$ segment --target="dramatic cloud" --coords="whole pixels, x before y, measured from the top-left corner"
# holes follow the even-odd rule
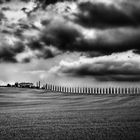
[[[112,55],[98,57],[96,58],[80,58],[78,61],[72,62],[61,61],[59,66],[51,69],[52,72],[62,74],[60,75],[79,76],[91,76],[96,79],[99,80],[104,81],[109,80],[109,81],[113,80],[124,81],[140,81],[140,62],[138,61],[140,58],[140,56],[131,51],[128,51],[128,52],[112,54]]]
[[[140,42],[139,41],[140,32],[139,23],[139,8],[134,5],[126,4],[122,2],[113,5],[113,2],[108,5],[105,3],[95,3],[91,2],[77,2],[77,6],[73,3],[64,3],[66,4],[59,3],[47,8],[45,12],[49,12],[48,19],[41,20],[41,24],[43,25],[43,31],[41,34],[40,40],[44,42],[47,45],[52,45],[59,49],[63,51],[72,51],[87,52],[92,51],[92,54],[110,54],[114,52],[125,51],[133,49],[139,49]],[[77,18],[81,20],[80,15],[86,16],[88,14],[86,13],[93,14],[94,17],[89,16],[89,19],[86,19],[85,25],[81,24],[81,22],[76,22]],[[103,30],[96,26],[102,25],[107,28]],[[66,13],[65,11],[68,8],[74,11]],[[87,11],[81,10],[82,5]],[[90,27],[88,21],[92,22]],[[124,9],[127,5],[126,12]],[[51,8],[53,12],[50,12]],[[93,18],[98,18],[93,20]],[[63,8],[60,6],[63,5]],[[57,14],[57,19],[56,17]]]
[[[8,36],[8,34],[5,38],[4,35],[5,34],[1,34],[1,38],[0,49],[0,62],[6,61],[7,62],[17,62],[15,58],[16,54],[21,53],[23,50],[24,52],[24,44],[17,39],[12,36]]]
[[[64,26],[62,25],[58,25],[57,25],[57,21],[59,21],[59,18],[64,18],[59,15],[58,20],[53,19],[52,18],[52,13],[56,18],[57,16],[57,12],[59,11],[61,4],[57,4],[54,8],[54,12],[49,9],[45,10],[40,9],[39,3],[36,1],[22,1],[22,3],[19,1],[11,1],[9,2],[2,2],[5,3],[1,7],[1,8],[3,12],[1,12],[1,20],[2,18],[1,25],[0,24],[2,30],[0,31],[3,38],[0,39],[2,43],[1,42],[1,46],[5,46],[1,50],[1,62],[5,61],[18,62],[28,62],[32,59],[36,59],[40,58],[44,59],[51,58],[61,53],[62,52],[58,49],[63,47],[66,51],[67,49],[67,44],[71,42],[73,43],[76,38],[77,34],[73,37],[72,37],[74,32],[73,31],[78,34],[78,31],[72,28],[65,29],[69,26],[62,27]],[[9,50],[9,43],[5,41],[7,40],[7,35],[9,39],[10,37],[14,38],[18,40],[18,44],[17,43],[13,41],[13,45],[12,49],[17,47],[22,48],[18,45],[20,42],[22,44],[24,48],[20,52],[16,51],[13,54],[13,50]],[[52,23],[48,25],[46,25],[47,21]],[[45,2],[44,0],[43,3]],[[55,28],[56,25],[57,27]],[[59,43],[60,45],[57,44]]]
[[[66,56],[71,57],[75,57],[70,55],[77,53],[82,56],[79,61],[73,58],[71,62],[62,61],[58,67],[57,66],[59,62],[55,63],[56,67],[54,69],[50,64],[47,69],[48,70],[57,71],[62,74],[81,77],[85,77],[88,76],[96,79],[100,81],[108,80],[121,81],[140,81],[139,64],[138,60],[140,55],[140,13],[140,4],[139,0],[130,1],[132,0],[82,0],[42,0],[0,0],[0,63],[8,62],[14,65],[22,63],[23,65],[30,64],[35,61],[45,61],[44,65],[48,66],[48,61],[54,63],[59,56],[64,56],[60,59],[64,60]],[[36,74],[40,74],[45,75],[45,70],[39,70],[35,73],[34,68],[30,73],[33,77]]]
[[[102,30],[93,29],[91,30],[90,31],[74,24],[69,25],[69,23],[68,22],[66,26],[64,23],[66,22],[60,22],[58,21],[57,25],[52,23],[52,22],[48,25],[47,26],[42,33],[43,33],[40,39],[42,41],[47,45],[52,45],[59,49],[63,51],[70,51],[89,52],[87,51],[97,52],[105,54],[110,54],[114,52],[126,51],[129,50],[134,49],[138,49],[139,51],[140,41],[140,28],[134,29],[136,28],[122,28]]]
[[[16,62],[29,62],[32,58],[41,59],[39,58],[45,59],[53,57],[61,53],[69,51],[74,52],[74,51],[83,52],[87,53],[87,56],[94,56],[110,54],[114,52],[126,51],[128,50],[137,49],[139,50],[140,41],[139,36],[140,36],[139,19],[139,9],[134,5],[130,4],[130,2],[125,2],[120,1],[113,4],[113,0],[109,5],[106,1],[94,1],[96,2],[88,1],[77,1],[46,1],[12,1],[4,3],[2,7],[1,17],[3,18],[1,22],[1,27],[4,29],[0,32],[5,33],[5,37],[9,34],[17,38],[20,43],[24,45],[24,49],[22,51],[12,54],[11,60],[17,59]],[[104,30],[100,29],[99,26],[106,27]],[[42,9],[41,6],[45,5],[46,7]],[[125,6],[127,7],[125,11],[124,9]],[[127,5],[123,5],[126,3]],[[18,3],[15,5],[13,4]]]
[[[107,5],[106,3],[98,3],[86,2],[82,2],[84,3],[80,3],[79,6],[80,11],[78,15],[77,13],[77,21],[81,24],[87,27],[107,28],[116,27],[131,26],[135,26],[135,27],[139,26],[140,22],[140,9],[137,7],[131,4],[131,5],[127,3],[123,3],[123,2],[118,5],[112,4]]]

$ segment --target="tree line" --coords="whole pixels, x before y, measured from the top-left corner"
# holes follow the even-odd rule
[[[43,86],[44,89],[49,92],[49,91],[52,92],[70,93],[88,94],[139,94],[140,92],[140,88],[136,87],[130,87],[126,88],[125,86],[125,88],[121,87],[72,87],[58,86],[49,84],[45,84],[47,85]]]

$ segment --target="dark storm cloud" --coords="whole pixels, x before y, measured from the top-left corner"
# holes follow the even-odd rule
[[[2,7],[1,10],[6,11],[11,9],[8,7]]]
[[[0,0],[0,4],[7,2],[10,2],[12,0]]]
[[[54,68],[55,70],[52,69],[52,70],[61,75],[72,76],[82,77],[89,76],[95,79],[102,81],[135,81],[135,79],[138,81],[140,81],[140,65],[139,61],[137,61],[140,57],[137,53],[137,56],[133,51],[129,51],[127,52],[121,53],[104,56],[93,58],[80,58],[80,60],[74,62],[70,62],[62,61],[59,66]]]
[[[91,37],[87,38],[83,35],[83,31],[79,31],[81,30],[77,28],[76,29],[74,24],[70,25],[64,23],[66,22],[58,22],[57,24],[50,21],[49,21],[45,27],[40,38],[40,40],[44,42],[47,45],[52,45],[59,49],[63,51],[70,51],[89,52],[96,55],[94,56],[97,56],[97,54],[110,54],[114,52],[120,52],[129,50],[134,49],[138,49],[139,51],[140,41],[140,28],[122,28],[103,30],[104,31],[100,30],[93,29],[93,34]],[[38,45],[34,45],[34,47],[36,46]],[[94,33],[95,31],[95,35]]]
[[[53,4],[60,2],[62,2],[71,1],[69,2],[73,1],[73,2],[77,0],[36,0],[36,2],[39,2],[44,10],[48,5]]]
[[[77,38],[81,36],[79,32],[80,31],[78,31],[72,27],[64,24],[65,23],[57,23],[57,26],[56,24],[55,26],[56,22],[53,27],[50,23],[50,27],[48,24],[47,26],[43,33],[44,34],[42,34],[40,39],[48,45],[52,45],[57,47],[59,49],[65,51],[69,50],[72,51],[81,50],[82,48],[80,50],[79,46],[76,45],[77,41]]]
[[[103,3],[81,2],[80,2],[76,5],[80,4],[78,8],[82,11],[81,12],[73,15],[77,15],[74,19],[74,20],[69,20],[69,17],[74,14],[68,14],[67,17],[62,15],[51,15],[54,16],[58,16],[58,17],[57,21],[55,18],[47,19],[42,20],[41,23],[44,27],[41,34],[40,40],[44,42],[47,45],[52,45],[59,49],[63,51],[70,51],[87,52],[91,52],[97,56],[97,54],[110,54],[113,52],[120,52],[129,50],[133,49],[137,49],[139,50],[140,41],[139,14],[139,9],[134,7],[136,5],[130,5],[119,3],[119,6],[114,5],[116,4],[107,5]],[[91,25],[92,28],[89,28],[89,30],[94,30],[92,31],[96,33],[95,34],[89,38],[85,38],[83,34],[82,27],[84,31],[86,29],[88,29],[84,27],[88,27]],[[79,16],[85,16],[86,19],[84,24],[79,21],[83,18]],[[96,28],[100,26],[105,27],[107,28],[104,30],[100,30]],[[53,8],[59,9],[58,5],[55,5]],[[75,19],[77,19],[78,16],[79,22],[75,22]],[[76,27],[78,26],[80,27],[81,24],[81,29]],[[60,19],[64,19],[61,22]],[[125,7],[127,7],[126,10],[125,9],[124,11]],[[93,52],[97,52],[96,54]],[[110,27],[115,27],[113,28]],[[88,31],[87,34],[88,36]]]
[[[14,32],[6,30],[2,30],[3,35],[1,39],[0,48],[0,62],[26,62],[26,63],[31,61],[33,59],[46,59],[51,58],[61,53],[61,52],[54,47],[52,46],[47,46],[43,43],[39,41],[41,40],[35,39],[31,39],[33,38],[26,39],[23,35],[24,30],[22,30],[20,31],[20,35],[16,33],[15,34],[15,29]],[[14,41],[17,40],[19,41]],[[7,38],[8,36],[8,40]]]
[[[27,67],[31,64],[35,65],[36,62],[44,61],[39,65],[46,67],[49,72],[52,66],[56,67],[51,70],[61,75],[71,76],[76,77],[89,77],[101,81],[140,81],[140,62],[139,64],[140,56],[140,26],[139,28],[140,20],[140,10],[138,1],[122,0],[93,0],[95,1],[89,0],[66,1],[56,0],[35,0],[31,1],[25,0],[11,0],[9,3],[3,0],[0,6],[1,11],[0,18],[0,62],[29,63],[29,64],[21,64],[26,66]],[[63,59],[67,59],[59,64],[58,68],[56,65]],[[82,57],[76,61],[81,53]],[[54,58],[54,57],[61,54],[64,54],[55,58]],[[55,60],[61,56],[61,59]],[[53,58],[55,59],[49,60],[49,58]],[[134,50],[132,52],[127,50]],[[9,73],[12,75],[13,71]],[[16,65],[22,65],[20,64],[13,64]],[[75,56],[76,52],[78,56]]]
[[[85,76],[85,75],[94,76],[114,75],[139,75],[140,73],[138,67],[137,69],[137,64],[136,64],[129,66],[122,66],[126,63],[122,62],[124,63],[116,62],[118,63],[112,62],[103,62],[105,61],[102,62],[92,63],[96,66],[92,66],[92,64],[88,64],[89,63],[85,64],[84,64],[78,67],[66,69],[63,70],[63,73],[74,74],[74,75]],[[131,67],[135,68],[133,71]],[[129,69],[126,69],[127,68]]]
[[[120,52],[135,49],[139,50],[140,42],[140,30],[139,26],[140,20],[140,8],[138,7],[139,3],[135,2],[130,3],[129,1],[125,1],[115,2],[111,4],[106,4],[106,1],[102,2],[103,3],[90,1],[88,2],[84,2],[80,1],[75,3],[80,11],[75,14],[68,13],[67,17],[62,15],[52,15],[57,16],[63,19],[63,21],[59,23],[59,18],[56,20],[53,19],[49,20],[42,20],[42,25],[45,26],[40,39],[42,41],[47,45],[52,45],[59,49],[63,51],[67,51],[92,52],[97,52],[95,56],[102,54],[110,54],[114,52]],[[96,33],[89,37],[84,37],[83,33],[85,29],[90,29],[87,32],[87,36],[91,30]],[[74,19],[70,20],[69,18],[73,15]],[[54,5],[60,10],[58,6],[59,5]],[[76,27],[78,26],[81,27],[81,28]],[[71,24],[68,23],[71,22]],[[104,30],[101,29],[104,28]]]
[[[117,74],[119,75],[107,75],[103,77],[102,78],[101,80],[98,76],[97,79],[97,80],[104,81],[120,81],[125,82],[123,81],[127,82],[129,81],[130,82],[140,82],[140,76],[138,75],[130,75],[132,74],[128,75],[127,74],[125,75],[121,75]]]
[[[61,53],[60,52],[60,51],[55,48],[52,46],[47,46],[43,43],[39,41],[41,40],[31,40],[27,43],[28,47],[32,50],[30,51],[34,51],[32,52],[36,51],[34,52],[38,51],[37,55],[36,53],[37,58],[41,58],[45,59],[52,58]]]
[[[58,53],[51,52],[51,48],[52,46],[59,50],[63,52],[67,51],[71,51],[86,52],[86,53],[90,52],[88,56],[98,56],[106,54],[110,54],[114,52],[127,51],[125,50],[138,49],[139,51],[140,39],[140,28],[125,27],[117,28],[119,27],[112,28],[114,29],[98,30],[96,27],[88,29],[69,19],[73,14],[69,13],[64,16],[63,14],[65,10],[61,12],[61,3],[57,4],[53,4],[57,1],[52,1],[54,12],[48,11],[52,9],[45,9],[43,10],[39,9],[30,14],[31,15],[22,20],[16,14],[18,20],[16,26],[13,24],[7,26],[15,29],[11,32],[15,35],[14,36],[18,38],[22,41],[25,41],[24,45],[30,49],[34,53],[37,49],[41,54],[39,58],[42,56],[42,58],[48,58],[56,56]],[[84,11],[79,13],[79,17],[83,12],[83,16],[86,10],[90,16],[88,21],[95,22],[100,26],[100,23],[106,26],[108,24],[117,26],[117,24],[125,24],[122,26],[129,25],[125,23],[132,23],[132,22],[124,22],[131,19],[128,13],[128,17],[126,13],[112,5],[105,5],[105,4],[85,2],[86,3],[78,3],[80,9]],[[32,34],[29,38],[28,35],[24,35],[24,32],[28,31],[30,35],[30,29]],[[51,1],[40,1],[40,3],[46,3],[45,5]],[[37,22],[40,23],[39,27],[33,24]],[[88,35],[91,30],[93,30],[93,34],[89,36]],[[20,8],[20,14],[25,14]],[[35,35],[37,33],[32,33],[32,31],[39,32],[39,34]],[[7,32],[8,35],[8,30],[3,30],[3,31]],[[64,6],[67,8],[68,3]],[[31,8],[30,7],[31,11],[35,8]],[[102,14],[107,13],[107,16],[105,15]],[[94,17],[95,20],[90,19]],[[32,6],[36,8],[36,5]],[[89,27],[88,23],[84,23],[88,25]],[[122,17],[122,15],[126,17]],[[135,19],[131,18],[135,21]],[[85,34],[84,32],[88,32]],[[138,22],[133,22],[134,23]]]
[[[106,30],[106,31],[101,33],[95,40],[90,39],[88,40],[84,40],[83,46],[87,46],[92,50],[90,51],[100,52],[106,54],[110,54],[114,52],[121,52],[129,50],[135,49],[139,50],[140,42],[140,29],[131,29],[127,28],[125,29],[124,28],[120,29]]]
[[[76,21],[80,24],[87,27],[105,28],[117,27],[128,26],[134,26],[136,27],[140,25],[140,8],[135,7],[134,5],[128,5],[126,2],[126,5],[120,3],[119,7],[114,4],[107,5],[104,3],[98,3],[84,2],[79,4],[80,13],[76,15],[78,16],[77,17]]]
[[[38,0],[38,2],[40,2],[43,9],[46,8],[47,5],[52,4],[53,4],[59,1],[60,0]]]
[[[5,17],[2,11],[0,11],[0,21],[3,21],[1,20],[5,19]]]
[[[139,50],[140,42],[140,28],[136,26],[138,26],[139,19],[139,15],[136,8],[135,15],[133,11],[133,7],[131,11],[129,5],[126,11],[122,9],[123,5],[120,9],[115,4],[107,5],[103,3],[81,2],[65,3],[65,2],[59,3],[61,1],[41,1],[37,1],[35,2],[45,3],[44,5],[52,4],[54,8],[50,9],[46,9],[43,10],[39,8],[28,16],[27,16],[20,8],[18,12],[23,16],[22,20],[17,14],[15,17],[17,23],[13,23],[13,20],[9,19],[11,26],[8,22],[6,26],[14,29],[12,31],[9,31],[5,29],[2,32],[6,34],[12,34],[22,42],[24,42],[25,48],[27,48],[27,52],[31,51],[34,57],[46,59],[53,57],[63,52],[69,51],[72,52],[76,51],[79,52],[87,53],[87,56],[94,57],[102,55],[110,54],[114,52],[120,52],[135,49]],[[75,9],[77,9],[73,11],[78,11],[78,8],[81,10],[75,14],[72,12],[64,13],[65,9],[68,5],[70,9]],[[29,11],[30,11],[39,6],[33,5],[29,6]],[[109,27],[103,30],[101,29],[97,29],[97,26],[103,26]],[[84,17],[88,18],[84,24],[80,21]],[[90,26],[89,20],[91,22],[92,28],[84,28]],[[10,12],[7,13],[7,21],[9,16]],[[62,11],[62,3],[63,3],[64,8]],[[24,59],[31,60],[28,57]],[[79,21],[75,22],[78,17]],[[16,15],[15,10],[12,11]],[[75,4],[74,7],[70,4]],[[79,7],[75,7],[75,6],[79,5]],[[131,27],[131,25],[134,26],[136,27]],[[129,10],[132,12],[127,12]],[[110,28],[112,26],[115,28]],[[28,12],[28,6],[27,9]]]
[[[35,40],[30,40],[27,44],[26,43],[27,51],[23,51],[20,55],[19,53],[19,60],[17,56],[17,61],[22,62],[29,62],[33,59],[35,58],[36,59],[47,59],[55,57],[57,55],[61,54],[61,52],[54,47],[52,46],[47,46],[43,44],[38,40],[39,41]],[[25,55],[23,58],[22,55],[25,54]],[[20,57],[21,54],[21,59]]]
[[[126,75],[128,74],[124,75],[120,75],[118,74],[110,75],[112,74],[109,75],[105,74],[107,75],[102,75],[94,76],[94,77],[97,81],[104,82],[109,81],[113,81],[117,82],[115,81],[122,82],[140,82],[140,76],[138,75]]]
[[[1,44],[0,47],[0,62],[17,62],[16,58],[15,57],[16,55],[24,51],[24,45],[20,42],[16,42],[14,46],[7,44]]]

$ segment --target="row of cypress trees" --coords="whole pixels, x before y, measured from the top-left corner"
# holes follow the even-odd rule
[[[43,87],[47,90],[45,91],[55,92],[68,93],[72,93],[87,94],[139,94],[140,92],[140,88],[136,87],[123,88],[119,87],[109,87],[105,88],[101,87],[91,87],[93,88],[89,87],[69,87],[61,86],[49,85],[47,84]]]

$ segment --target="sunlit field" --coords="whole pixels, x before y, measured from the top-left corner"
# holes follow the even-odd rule
[[[22,140],[26,139],[31,140],[95,140],[140,140],[140,96],[136,95],[135,96],[123,95],[78,95],[74,94],[52,93],[48,93],[43,90],[27,89],[5,88],[0,88],[0,140],[10,140],[14,139],[18,140]]]

